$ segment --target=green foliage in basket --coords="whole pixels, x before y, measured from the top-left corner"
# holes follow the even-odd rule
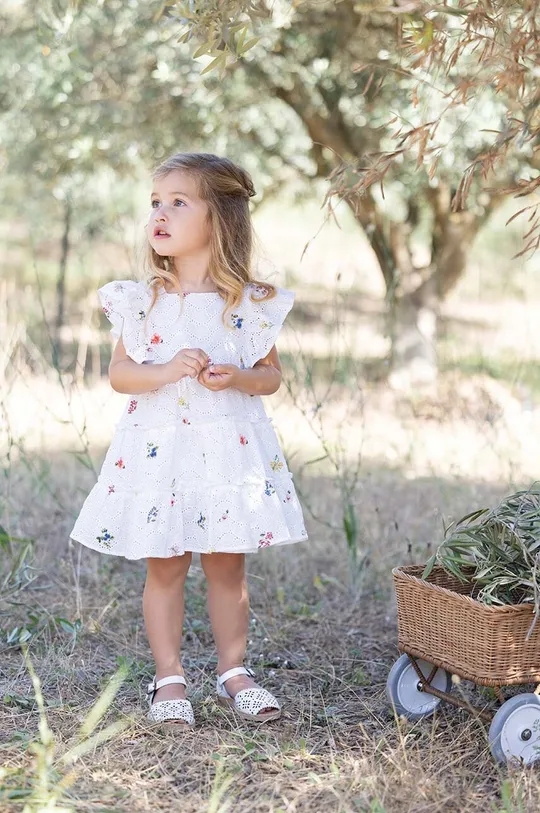
[[[534,488],[535,482],[530,489],[519,491],[505,498],[493,509],[484,508],[469,514],[446,528],[444,540],[426,565],[422,578],[427,579],[434,565],[438,564],[462,582],[470,582],[477,588],[476,599],[488,605],[503,605],[525,603],[533,604],[536,618],[540,611],[540,489]]]

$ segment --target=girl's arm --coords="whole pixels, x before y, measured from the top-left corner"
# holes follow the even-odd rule
[[[204,368],[198,376],[199,383],[213,391],[219,391],[229,388],[233,388],[250,395],[268,395],[277,391],[281,383],[281,366],[276,349],[274,345],[265,358],[258,360],[252,368],[243,369],[233,364],[213,364]]]
[[[277,349],[274,345],[266,357],[257,361],[251,369],[246,369],[238,370],[233,386],[243,392],[252,395],[265,395],[275,393],[281,385],[282,371]]]
[[[117,392],[127,394],[140,394],[148,392],[177,381],[186,375],[195,378],[208,362],[208,355],[198,348],[180,351],[167,363],[138,364],[127,355],[121,336],[113,350],[109,369],[109,378],[112,388]]]

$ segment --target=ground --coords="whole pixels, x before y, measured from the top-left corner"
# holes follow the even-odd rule
[[[500,361],[515,339],[510,322],[501,325],[488,313],[459,314],[462,343],[452,344],[458,318],[449,311],[442,351],[446,361],[436,389],[408,394],[391,392],[360,347],[362,378],[354,384],[347,371],[328,388],[329,355],[320,352],[320,393],[313,392],[295,349],[295,323],[283,338],[284,384],[267,402],[304,505],[309,542],[255,554],[247,559],[252,608],[248,660],[263,684],[283,700],[282,720],[252,728],[214,704],[215,655],[205,607],[205,581],[196,559],[189,575],[183,660],[198,724],[193,732],[159,733],[145,718],[144,690],[154,671],[144,628],[141,603],[146,565],[91,551],[67,539],[73,520],[95,476],[124,397],[111,392],[106,379],[82,389],[59,386],[55,378],[15,378],[4,397],[2,523],[13,539],[3,538],[0,592],[0,720],[2,811],[21,811],[31,786],[56,787],[71,769],[60,759],[76,742],[83,720],[119,665],[128,668],[127,676],[97,729],[126,718],[127,728],[82,755],[73,766],[62,801],[67,810],[96,812],[172,811],[222,813],[353,813],[537,811],[540,786],[536,770],[512,771],[495,766],[488,749],[486,724],[453,707],[443,705],[434,717],[414,724],[395,718],[384,693],[388,672],[397,657],[397,626],[391,572],[394,565],[424,561],[441,538],[443,524],[533,481],[537,462],[540,419],[534,375],[528,381]],[[40,723],[31,677],[14,628],[28,629],[30,661],[41,683],[47,719],[54,740],[49,746],[52,762],[40,761],[28,745],[48,738]],[[350,307],[356,329],[378,336],[377,313]],[[497,706],[490,693],[462,683],[455,689],[494,710]],[[466,363],[482,344],[500,375]],[[358,529],[348,542],[342,526],[347,503],[353,505]],[[525,305],[508,316],[524,335]],[[534,373],[535,354],[512,348],[516,359],[529,358]],[[306,309],[319,307],[315,298],[302,297]],[[24,539],[33,540],[23,562]]]

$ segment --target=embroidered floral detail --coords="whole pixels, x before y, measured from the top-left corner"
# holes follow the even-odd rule
[[[120,469],[124,469],[126,468],[124,462],[122,458],[119,458],[114,465]]]
[[[240,358],[240,363],[239,365],[240,369],[246,369],[245,365],[242,355]]]
[[[158,513],[158,508],[154,505],[150,510],[147,517],[147,523],[154,522],[156,521]]]
[[[138,313],[138,320],[140,321],[144,320],[146,316],[146,312],[144,310],[140,310]]]
[[[163,343],[163,340],[160,335],[156,333],[152,336],[151,340],[151,344],[154,345],[158,344]]]
[[[151,442],[147,442],[147,458],[155,458],[157,455],[157,451],[159,447],[159,446]]]
[[[197,521],[198,526],[202,529],[206,529],[206,517],[201,514],[203,513],[201,513],[199,518]]]
[[[273,323],[263,321],[259,323],[260,328],[264,329],[269,328],[273,326]]]
[[[98,535],[96,538],[99,544],[106,548],[110,549],[112,540],[114,540],[114,536],[110,534],[106,528],[103,528],[101,532],[101,536]]]
[[[234,327],[240,328],[242,327],[243,317],[239,317],[239,315],[237,314],[232,314],[230,318]]]
[[[115,486],[113,485],[109,485],[108,488],[108,494],[115,493]]]
[[[240,443],[244,446],[248,444],[248,441],[244,435],[240,435]]]
[[[138,400],[133,399],[132,401],[131,399],[128,409],[128,414],[132,414],[136,409],[138,404]]]
[[[103,312],[109,319],[111,315],[113,311],[113,309],[111,303],[107,302],[106,303],[102,308]]]
[[[292,499],[292,495],[290,490],[287,490],[286,495],[286,496],[283,501],[284,503],[289,501]]]
[[[176,501],[176,496],[174,491],[176,483],[176,478],[173,478],[171,485],[171,489],[172,493],[170,503],[171,506],[175,506],[174,505]]]
[[[263,297],[268,293],[268,289],[263,286],[259,285],[255,285],[254,288],[254,292],[261,295],[261,297]]]
[[[178,399],[178,405],[185,408],[188,408],[189,404],[189,403],[184,396],[180,396]]]
[[[124,290],[124,287],[122,283],[117,282],[114,286],[114,291],[116,292],[120,292]]]
[[[275,493],[275,489],[270,480],[266,480],[265,483],[265,494],[269,496]]]
[[[185,417],[182,420],[183,424],[191,425],[190,424],[191,422]]]
[[[272,461],[271,460],[270,465],[273,471],[278,471],[282,469],[283,467],[283,462],[280,461],[278,455],[276,455]]]
[[[174,545],[169,548],[170,555],[173,556],[177,556],[182,555],[180,549],[176,546]]]
[[[272,532],[268,531],[265,533],[261,533],[258,545],[259,548],[264,547],[268,547],[271,543],[273,536]]]
[[[228,519],[229,511],[229,509],[226,509],[225,513],[218,519],[218,522]]]

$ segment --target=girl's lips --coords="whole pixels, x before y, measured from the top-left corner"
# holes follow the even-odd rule
[[[155,239],[159,239],[163,238],[170,237],[169,233],[165,232],[165,230],[159,227],[155,227],[154,231],[154,235],[153,235]],[[161,231],[166,233],[160,234]]]
[[[170,237],[170,235],[168,234],[155,234],[154,237],[154,239],[158,240],[162,239],[166,239]]]

